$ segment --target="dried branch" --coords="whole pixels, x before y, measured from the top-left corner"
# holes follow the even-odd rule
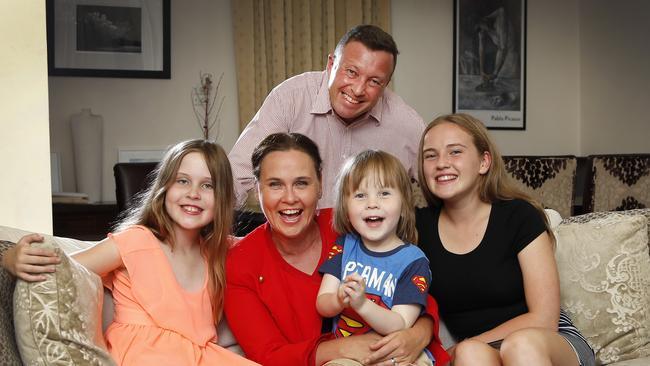
[[[220,76],[215,86],[213,83],[213,75],[209,73],[200,73],[199,75],[200,82],[199,86],[193,88],[191,94],[192,105],[195,117],[202,131],[203,136],[206,140],[210,138],[210,132],[216,125],[216,132],[214,140],[218,139],[220,132],[220,120],[219,116],[224,102],[225,96],[218,97],[223,77],[223,72]],[[217,106],[215,111],[215,104]]]

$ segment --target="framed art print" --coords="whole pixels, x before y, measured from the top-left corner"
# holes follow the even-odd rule
[[[454,79],[453,112],[470,114],[484,122],[488,129],[525,129],[526,79],[526,0],[454,0]]]
[[[48,75],[59,76],[124,77],[133,78],[153,78],[170,79],[170,0],[47,0]]]

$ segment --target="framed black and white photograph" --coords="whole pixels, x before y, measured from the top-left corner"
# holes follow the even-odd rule
[[[489,129],[525,129],[526,73],[526,0],[455,0],[454,7],[454,82],[453,108],[454,112],[470,114],[484,122]]]
[[[170,0],[47,0],[48,71],[51,76],[78,76],[170,79],[171,75],[170,70]]]

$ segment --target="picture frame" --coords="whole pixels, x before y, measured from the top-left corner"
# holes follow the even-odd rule
[[[46,0],[48,57],[48,75],[53,76],[73,76],[170,79],[170,0]]]
[[[488,129],[525,130],[526,124],[525,114],[526,98],[526,0],[454,0],[454,18],[453,109],[454,113],[464,113],[474,116],[484,123]]]

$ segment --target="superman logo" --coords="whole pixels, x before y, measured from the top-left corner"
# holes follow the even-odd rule
[[[417,287],[420,292],[422,293],[426,292],[428,286],[427,281],[425,277],[416,275],[417,276],[413,276],[411,280],[413,284]]]
[[[342,252],[343,248],[341,245],[335,244],[333,244],[328,253],[328,260],[331,259]]]
[[[362,318],[351,308],[345,308],[340,316],[337,324],[336,335],[338,337],[347,337],[356,334],[363,334],[371,330],[370,326],[366,324]],[[366,294],[367,298],[384,308],[388,308],[381,299],[381,296],[370,294]]]

